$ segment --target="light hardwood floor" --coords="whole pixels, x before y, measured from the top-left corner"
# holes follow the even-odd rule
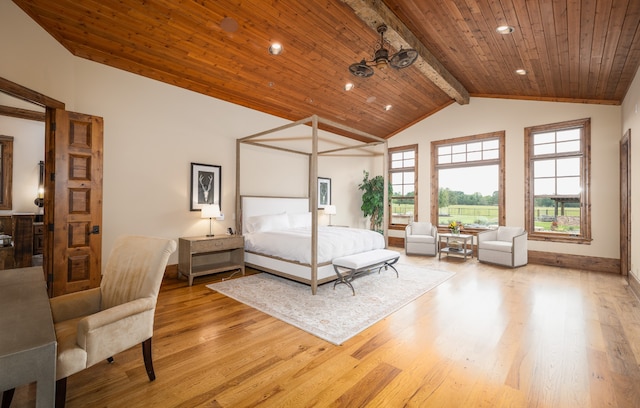
[[[455,276],[410,304],[338,347],[206,288],[206,284],[221,279],[221,275],[197,278],[192,288],[183,280],[166,280],[158,300],[153,348],[157,380],[150,384],[145,373],[140,347],[116,355],[114,364],[101,363],[68,379],[67,407],[366,407],[640,407],[640,305],[621,276],[533,265],[512,270],[478,263],[475,258],[467,261],[411,256],[400,261],[456,272]],[[17,388],[13,407],[34,406],[35,386]]]

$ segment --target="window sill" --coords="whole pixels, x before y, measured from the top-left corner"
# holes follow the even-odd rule
[[[528,240],[535,241],[558,242],[562,243],[583,244],[590,245],[592,240],[592,239],[584,237],[577,236],[573,236],[549,233],[546,234],[542,233],[528,233]]]

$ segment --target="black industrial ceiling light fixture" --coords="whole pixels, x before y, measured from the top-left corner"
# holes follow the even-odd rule
[[[393,68],[398,69],[404,68],[410,66],[417,58],[418,54],[416,50],[412,49],[401,49],[395,54],[389,57],[389,50],[385,46],[384,34],[387,30],[387,26],[383,24],[378,27],[377,31],[380,35],[380,42],[377,46],[372,60],[368,61],[364,59],[360,63],[355,63],[349,66],[349,71],[355,76],[365,78],[372,76],[374,74],[373,65],[382,70],[387,65]]]

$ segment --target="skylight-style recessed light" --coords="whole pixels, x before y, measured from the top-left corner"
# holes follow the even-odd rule
[[[515,30],[515,28],[513,26],[503,25],[496,28],[496,32],[500,34],[505,35],[513,33]]]
[[[524,69],[518,69],[514,71],[516,72],[515,73],[519,75],[522,75],[523,76],[527,74],[527,71]]]
[[[353,89],[354,88],[354,84],[350,82],[349,82],[345,84],[344,89],[345,91],[349,91]]]
[[[275,42],[271,44],[268,50],[271,55],[280,55],[283,51],[283,47],[280,43],[276,42]]]
[[[389,105],[385,105],[384,108],[385,111],[388,111],[392,109],[392,105],[388,104]]]

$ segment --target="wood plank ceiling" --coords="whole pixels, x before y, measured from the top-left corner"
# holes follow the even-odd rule
[[[640,0],[455,0],[447,1],[401,0],[338,0],[307,1],[291,0],[12,0],[74,55],[291,120],[297,120],[315,114],[385,139],[456,101],[441,83],[436,85],[416,62],[408,68],[377,70],[371,78],[356,78],[347,71],[350,64],[372,58],[379,36],[371,26],[384,23],[390,26],[389,43],[408,44],[419,51],[421,60],[437,64],[471,96],[610,104],[621,103],[640,64]],[[277,57],[267,51],[273,40],[282,43],[285,51]],[[496,26],[511,25],[516,30],[507,36],[496,33]],[[347,81],[356,85],[350,92],[343,89]],[[516,75],[515,69],[525,69],[527,75]],[[406,41],[410,34],[418,44]],[[374,12],[372,19],[362,18]],[[462,96],[457,103],[467,103]]]

